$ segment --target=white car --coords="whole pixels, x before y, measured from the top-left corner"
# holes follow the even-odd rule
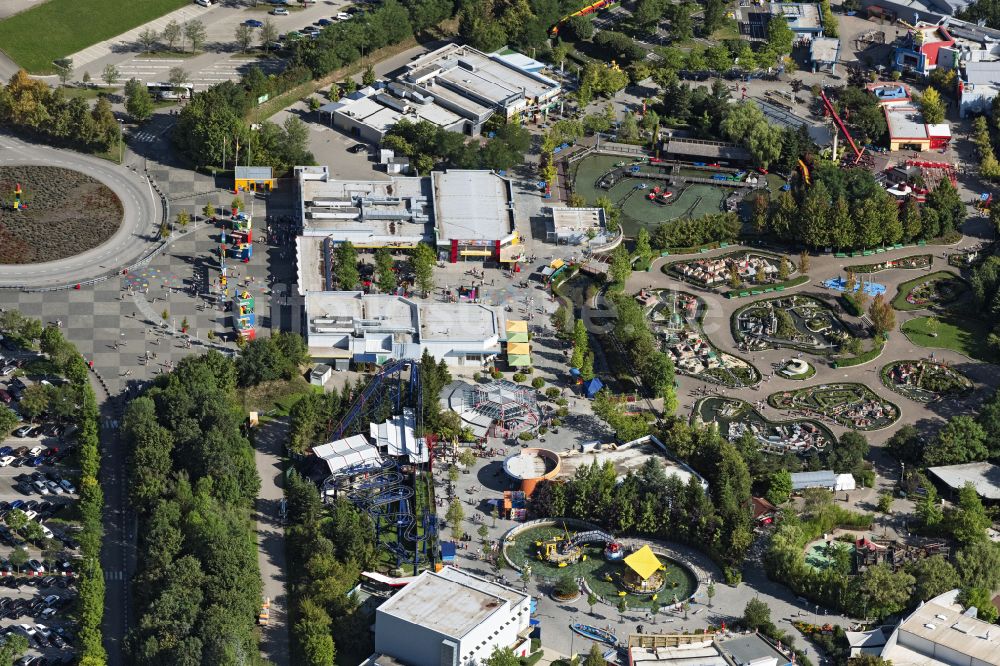
[[[0,458],[0,467],[5,467],[9,465],[17,459],[14,456],[8,455]]]
[[[40,480],[35,480],[32,485],[40,494],[45,495],[52,494],[48,486],[44,481]]]
[[[276,7],[269,12],[275,16],[288,16],[289,14],[288,9],[281,7]]]
[[[197,4],[204,7],[210,7],[213,5],[212,4],[211,0],[195,0],[195,4]]]
[[[341,12],[336,15],[336,20],[341,21],[351,20],[351,15],[347,13],[343,12]]]
[[[44,535],[47,539],[52,539],[54,535],[52,531],[48,527],[43,524],[39,523],[41,528]]]
[[[38,514],[35,511],[31,510],[26,510],[28,511],[24,511],[24,515],[30,520],[32,520],[36,518]]]
[[[29,450],[29,456],[33,458],[39,456],[45,451],[45,447],[39,446],[35,446]]]

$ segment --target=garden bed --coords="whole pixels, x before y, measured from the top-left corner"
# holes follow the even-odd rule
[[[844,270],[848,272],[870,274],[886,270],[899,269],[926,269],[931,265],[932,259],[932,254],[920,254],[918,255],[912,255],[898,259],[885,261],[880,263],[845,266]]]
[[[855,383],[833,383],[804,388],[793,391],[783,391],[769,395],[767,399],[769,405],[777,409],[794,410],[803,414],[832,421],[838,425],[860,431],[879,430],[892,425],[900,416],[899,408],[894,404],[881,398],[864,385]]]
[[[94,248],[108,241],[121,226],[124,211],[121,201],[106,185],[83,173],[58,167],[42,166],[0,166],[0,196],[4,204],[0,211],[0,264],[28,264],[53,261],[73,256]],[[22,186],[21,201],[26,204],[26,209],[14,210],[12,206],[17,184]]]
[[[944,364],[925,360],[899,360],[883,367],[880,372],[881,381],[885,386],[898,393],[917,402],[928,403],[947,397],[967,394],[974,389],[974,384],[970,379],[957,370]]]
[[[894,308],[901,311],[912,311],[937,307],[942,307],[953,304],[968,293],[968,285],[962,278],[948,271],[940,271],[900,284],[896,295],[892,302]]]

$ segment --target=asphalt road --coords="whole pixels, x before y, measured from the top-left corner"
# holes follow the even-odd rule
[[[56,261],[27,265],[0,265],[0,289],[28,285],[37,288],[85,282],[139,259],[149,248],[161,220],[161,206],[150,182],[145,175],[98,158],[66,150],[60,150],[37,144],[30,144],[7,135],[0,135],[0,166],[25,165],[54,166],[77,170],[98,179],[118,196],[123,206],[123,221],[117,232],[104,244],[72,257]]]

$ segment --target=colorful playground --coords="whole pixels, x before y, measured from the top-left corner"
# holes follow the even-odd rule
[[[598,529],[573,531],[562,524],[545,526],[529,527],[504,543],[505,555],[518,567],[530,567],[533,576],[555,578],[565,574],[583,578],[590,589],[608,604],[617,605],[622,598],[630,608],[655,604],[662,606],[682,603],[697,592],[697,578],[687,565],[655,552],[647,545],[631,552],[612,535]]]
[[[663,222],[685,217],[695,218],[736,208],[748,189],[756,186],[756,176],[746,172],[714,165],[684,165],[643,157],[636,159],[627,156],[597,152],[590,154],[571,165],[573,192],[582,196],[591,205],[600,197],[609,197],[622,211],[622,226],[626,235],[635,235],[640,227],[652,228]]]

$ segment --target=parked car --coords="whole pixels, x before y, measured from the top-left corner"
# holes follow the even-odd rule
[[[68,480],[64,479],[58,482],[61,487],[68,493],[75,493],[76,491],[75,486]]]
[[[45,568],[40,561],[34,559],[30,559],[27,563],[27,567],[31,570],[36,573],[45,573]]]
[[[38,515],[35,511],[29,509],[29,510],[24,511],[25,516],[30,520],[34,520]]]
[[[350,153],[357,154],[363,152],[368,152],[368,146],[360,143],[355,145],[348,149]]]
[[[341,21],[350,20],[351,18],[351,14],[343,12],[341,12],[336,15],[336,20]]]
[[[66,492],[59,484],[53,481],[45,481],[46,485],[52,494],[62,494]]]
[[[37,480],[32,483],[32,487],[38,492],[43,495],[52,494],[46,482],[41,480]]]
[[[5,404],[9,404],[14,400],[10,392],[4,389],[0,389],[0,402],[3,402]]]
[[[203,7],[210,7],[213,5],[212,4],[211,0],[195,0],[195,4],[197,4]]]
[[[39,586],[43,588],[49,588],[54,584],[57,579],[53,576],[46,576],[39,582]]]
[[[0,467],[4,467],[8,466],[16,460],[15,456],[8,455],[4,455],[0,460]]]
[[[16,429],[13,434],[17,437],[22,438],[28,437],[30,432],[35,428],[31,425],[25,425]]]
[[[316,24],[322,27],[325,27],[332,24],[332,20],[323,18],[316,21]]]
[[[244,25],[254,28],[259,28],[263,26],[263,22],[255,19],[248,19],[244,21]]]
[[[289,12],[287,8],[281,7],[276,7],[269,12],[275,16],[288,16]]]

